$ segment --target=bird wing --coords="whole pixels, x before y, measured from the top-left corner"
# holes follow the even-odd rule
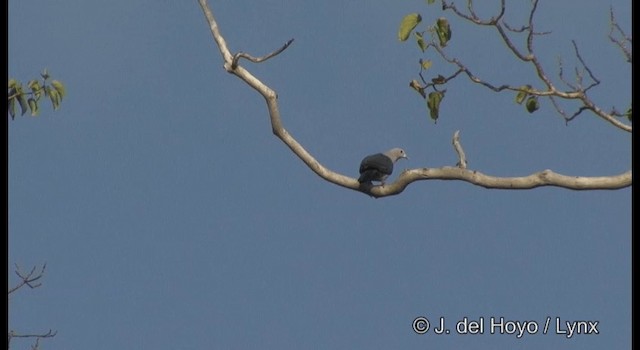
[[[383,174],[388,175],[392,174],[393,168],[393,163],[391,159],[387,156],[381,153],[371,155],[364,158],[361,163],[359,170],[360,174],[370,170],[374,170]]]

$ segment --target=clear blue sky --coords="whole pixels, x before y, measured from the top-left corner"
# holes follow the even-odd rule
[[[574,349],[631,348],[631,190],[580,192],[549,187],[524,191],[487,190],[461,182],[430,181],[415,183],[399,196],[377,199],[332,185],[318,178],[272,134],[263,98],[222,69],[222,62],[197,1],[22,1],[9,1],[9,76],[26,82],[46,67],[69,91],[58,112],[45,103],[38,118],[25,116],[9,122],[9,275],[15,262],[25,269],[47,262],[47,270],[41,289],[19,291],[9,299],[9,327],[26,334],[56,329],[59,335],[42,343],[45,349],[500,349]],[[362,156],[400,145],[411,157],[398,168],[453,166],[457,160],[450,143],[453,131],[460,130],[471,168],[496,176],[520,176],[547,169],[570,175],[604,176],[622,173],[631,167],[631,135],[587,113],[566,126],[545,100],[533,116],[513,102],[513,94],[497,95],[461,79],[450,85],[437,124],[430,122],[424,102],[407,85],[417,74],[418,47],[395,39],[399,21],[406,13],[421,12],[427,24],[443,14],[437,5],[428,7],[425,1],[209,1],[231,49],[263,55],[295,37],[295,43],[279,57],[260,65],[244,64],[279,93],[284,126],[325,166],[355,178]],[[630,31],[631,1],[541,1],[536,20],[539,31],[553,31],[535,44],[551,76],[556,77],[559,55],[570,73],[575,62],[570,40],[575,38],[585,59],[602,83],[590,96],[604,108],[626,109],[631,99],[631,68],[607,38],[610,5],[614,7],[621,26]],[[469,64],[476,74],[519,85],[531,82],[531,69],[511,59],[491,28],[478,29],[452,18],[453,38],[447,49]],[[539,332],[521,337],[488,333],[491,316],[539,323]],[[563,321],[598,321],[599,335],[554,335],[556,316]],[[420,315],[434,322],[444,316],[451,335],[417,334],[410,325]],[[485,335],[457,335],[456,320],[485,318]],[[521,25],[525,8],[509,8],[510,24]],[[552,317],[551,334],[541,334],[546,317]],[[434,61],[433,73],[451,71]],[[28,347],[16,339],[14,349]],[[484,7],[478,12],[488,15],[494,12]]]

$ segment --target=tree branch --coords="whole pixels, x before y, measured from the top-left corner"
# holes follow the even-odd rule
[[[233,57],[232,64],[232,69],[235,69],[237,66],[239,58],[245,58],[251,61],[251,62],[258,63],[262,62],[279,54],[287,48],[294,40],[293,38],[286,42],[283,46],[275,51],[268,54],[264,56],[256,58],[244,52],[240,52],[236,53]]]
[[[32,347],[32,349],[38,349],[39,347],[39,343],[40,339],[55,337],[57,335],[57,331],[54,331],[50,330],[46,333],[42,334],[20,334],[16,333],[13,331],[9,331],[8,334],[8,348],[10,348],[10,345],[12,338],[35,338],[36,340],[35,344]]]
[[[312,171],[325,180],[340,186],[367,194],[373,197],[382,197],[400,194],[410,184],[416,181],[427,180],[461,180],[486,188],[509,189],[528,189],[544,186],[553,186],[576,190],[611,189],[618,189],[627,187],[631,185],[631,171],[616,176],[606,177],[579,177],[562,175],[546,170],[524,177],[514,177],[502,178],[485,175],[479,172],[465,169],[466,160],[458,139],[458,147],[455,147],[460,159],[458,167],[428,168],[423,168],[404,170],[394,183],[377,186],[363,186],[354,178],[332,171],[321,164],[284,128],[280,116],[276,92],[262,82],[241,66],[237,65],[239,57],[246,57],[245,55],[231,54],[215,20],[213,13],[205,0],[198,0],[210,27],[211,32],[223,58],[225,70],[241,79],[264,97],[269,114],[273,134],[283,141],[287,147],[307,165]],[[460,69],[470,77],[474,77],[465,66],[459,65]],[[555,91],[539,91],[540,95],[555,95]],[[500,88],[519,91],[519,88],[505,86]],[[279,50],[275,50],[276,55],[281,52],[289,45],[286,45]],[[457,138],[454,136],[454,146]]]
[[[466,169],[467,167],[466,155],[465,154],[459,139],[459,131],[456,131],[453,136],[452,143],[457,154],[459,160],[456,165],[457,166],[462,169]]]
[[[534,31],[534,16],[538,6],[538,0],[534,0],[529,14],[527,24],[517,29],[506,24],[503,18],[505,10],[505,1],[501,0],[501,5],[499,14],[487,20],[483,20],[477,16],[473,8],[473,1],[467,1],[468,14],[463,12],[456,7],[453,2],[447,4],[447,0],[442,0],[442,10],[451,10],[455,15],[476,25],[489,26],[495,27],[501,39],[514,56],[524,62],[532,65],[538,78],[546,86],[543,90],[532,88],[526,91],[531,95],[550,98],[556,110],[564,118],[567,123],[587,109],[597,116],[624,131],[632,132],[632,126],[624,123],[617,119],[620,115],[613,112],[609,113],[598,107],[587,95],[587,91],[600,84],[600,82],[581,56],[576,43],[572,41],[575,54],[583,69],[587,72],[592,83],[585,87],[582,86],[582,74],[576,71],[576,85],[570,84],[564,79],[562,67],[560,62],[560,80],[572,89],[571,91],[563,91],[558,89],[546,73],[534,50],[534,36],[550,33]],[[454,78],[461,72],[465,73],[472,82],[482,85],[496,92],[500,92],[504,90],[520,91],[520,87],[506,84],[500,85],[493,83],[474,75],[468,67],[458,59],[448,57],[442,48],[432,40],[428,47],[433,47],[444,61],[459,67],[454,75],[446,79],[445,83]],[[612,10],[611,15],[611,29],[609,37],[611,41],[618,45],[622,50],[630,63],[631,53],[627,46],[631,44],[631,38],[627,37],[616,22]],[[569,100],[577,100],[583,105],[570,117],[561,109],[553,97]],[[526,53],[522,52],[512,41],[507,32],[526,33]],[[614,29],[621,35],[623,39],[616,39],[613,35]],[[427,84],[426,88],[433,84]]]
[[[17,285],[9,289],[8,293],[9,295],[16,291],[25,285],[32,289],[40,287],[42,283],[34,283],[44,276],[44,274],[46,267],[46,262],[42,267],[39,272],[36,273],[36,267],[34,266],[29,273],[25,274],[21,272],[19,267],[17,264],[16,267],[15,272],[21,280]],[[54,337],[57,333],[57,332],[50,330],[46,333],[38,334],[19,334],[12,330],[8,331],[8,347],[9,349],[12,338],[36,338],[35,344],[32,347],[32,349],[38,349],[40,339]]]
[[[631,48],[627,45],[631,45],[632,41],[631,37],[626,35],[617,22],[614,15],[613,8],[610,8],[610,32],[608,36],[611,41],[619,47],[622,51],[626,58],[627,62],[632,63],[632,55]],[[614,29],[620,37],[621,35],[621,39],[616,38],[614,35]]]
[[[8,294],[10,294],[14,292],[22,287],[26,285],[30,288],[33,289],[41,286],[41,283],[33,284],[37,281],[44,276],[44,274],[46,267],[46,262],[42,267],[39,273],[35,274],[36,269],[35,265],[30,272],[26,275],[21,272],[18,264],[16,267],[15,273],[21,280],[17,285],[9,289]]]

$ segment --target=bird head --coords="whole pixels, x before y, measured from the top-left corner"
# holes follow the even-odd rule
[[[399,148],[393,148],[386,152],[384,152],[385,155],[391,159],[394,163],[398,160],[404,158],[404,159],[408,159],[408,157],[403,149]]]

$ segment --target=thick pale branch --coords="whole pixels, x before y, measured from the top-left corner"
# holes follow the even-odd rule
[[[311,170],[324,179],[335,184],[348,188],[357,189],[358,185],[355,179],[339,174],[328,169],[319,162],[298,143],[292,135],[283,127],[280,116],[277,99],[277,94],[241,66],[233,66],[234,56],[229,51],[225,41],[220,32],[212,12],[207,4],[207,0],[198,0],[201,6],[209,23],[212,34],[221,52],[221,54],[225,62],[224,66],[227,71],[237,76],[261,94],[265,99],[269,112],[272,128],[272,132],[286,144]],[[276,52],[276,54],[287,48],[289,41],[286,45]]]
[[[617,190],[632,186],[632,172],[630,171],[618,175],[601,177],[591,177],[569,176],[556,173],[550,170],[545,170],[523,177],[497,177],[484,174],[478,171],[464,169],[457,167],[443,167],[441,168],[424,168],[412,169],[403,171],[394,183],[373,187],[366,191],[362,191],[373,197],[382,197],[400,194],[410,184],[416,181],[431,180],[452,180],[463,181],[489,189],[524,190],[547,186],[558,187],[574,190]]]
[[[373,197],[381,197],[399,194],[412,182],[424,180],[460,180],[469,182],[476,185],[488,188],[517,189],[527,189],[543,186],[554,186],[577,190],[596,189],[620,189],[631,185],[631,171],[618,176],[606,177],[575,177],[562,175],[546,170],[526,177],[506,178],[492,177],[478,172],[465,169],[466,160],[458,138],[454,137],[454,146],[459,156],[460,161],[458,167],[426,168],[413,169],[403,171],[395,182],[381,186],[368,186],[360,184],[356,179],[333,171],[324,166],[319,162],[284,128],[280,116],[276,92],[263,83],[248,71],[238,64],[239,57],[247,58],[254,62],[260,62],[281,52],[287,48],[288,44],[261,59],[251,59],[245,54],[231,54],[224,39],[221,34],[212,12],[209,8],[206,0],[199,0],[213,36],[217,44],[224,62],[224,67],[226,71],[237,76],[263,96],[266,102],[269,113],[273,134],[282,140],[293,153],[297,156],[316,174],[327,181],[343,187],[365,193]],[[470,72],[461,66],[461,70],[471,77]],[[504,88],[516,90],[516,88],[505,86]]]
[[[214,39],[223,57],[222,56],[224,63],[232,61],[232,56],[228,48],[225,40],[220,33],[218,27],[212,12],[208,6],[206,0],[199,0],[200,5],[207,20],[210,26],[210,29]]]
[[[475,171],[451,167],[445,167],[436,169],[417,169],[406,172],[407,178],[411,180],[416,179],[462,180],[480,186],[487,188],[502,189],[530,189],[543,186],[553,186],[576,190],[584,190],[603,189],[612,190],[619,189],[631,186],[632,182],[632,172],[629,171],[619,175],[600,177],[591,177],[569,176],[556,173],[551,170],[545,170],[523,177],[496,177],[488,175]]]

